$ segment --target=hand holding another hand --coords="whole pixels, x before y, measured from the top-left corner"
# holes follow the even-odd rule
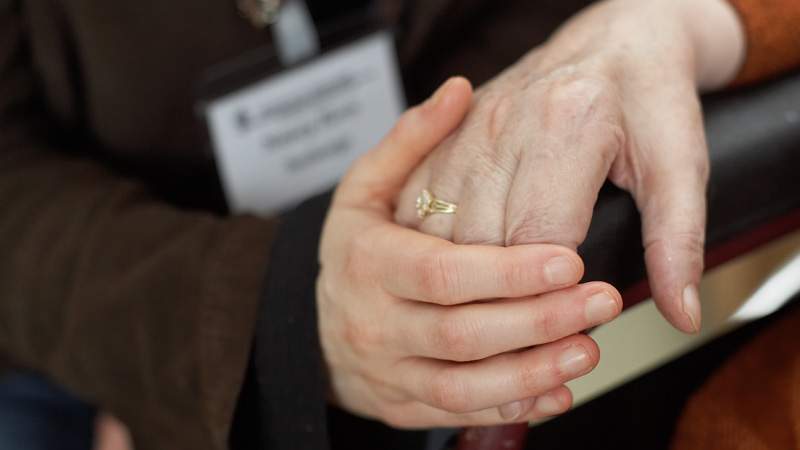
[[[564,383],[590,371],[598,362],[599,352],[591,338],[576,333],[614,318],[622,308],[618,291],[604,283],[576,284],[582,276],[582,262],[571,248],[548,244],[521,245],[507,248],[482,245],[460,245],[394,224],[394,200],[411,172],[432,149],[459,125],[470,106],[472,91],[465,79],[453,79],[440,88],[433,98],[406,113],[382,143],[358,161],[337,189],[323,232],[320,254],[321,270],[316,288],[321,342],[331,379],[332,395],[339,405],[357,414],[377,418],[397,427],[484,425],[532,420],[566,411],[572,398]]]
[[[608,180],[632,194],[641,213],[646,261],[652,292],[659,309],[674,326],[686,332],[699,331],[701,314],[696,287],[702,273],[706,206],[705,192],[709,168],[698,89],[721,86],[734,75],[742,52],[742,37],[734,11],[722,0],[614,0],[597,3],[569,21],[552,38],[481,89],[469,114],[457,131],[426,158],[398,197],[397,222],[459,244],[514,246],[522,244],[557,244],[574,250],[585,238],[600,187]],[[414,201],[423,189],[458,206],[457,214],[435,214],[418,218]]]

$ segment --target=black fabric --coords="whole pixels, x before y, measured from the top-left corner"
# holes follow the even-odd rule
[[[340,0],[333,2],[326,0],[314,0],[306,2],[310,12],[316,23],[323,22],[327,20],[334,19],[355,12],[353,11],[364,10],[374,5],[374,0]]]
[[[262,447],[270,450],[323,449],[329,448],[326,421],[326,404],[327,386],[317,328],[315,285],[318,271],[317,252],[322,225],[330,202],[330,194],[324,194],[306,202],[284,217],[272,251],[270,268],[263,293],[261,308],[257,322],[253,357],[259,400]]]
[[[331,194],[327,193],[307,201],[284,217],[272,251],[270,269],[265,286],[258,320],[252,361],[239,401],[230,440],[234,450],[258,448],[273,450],[295,449],[324,450],[330,448],[336,450],[399,450],[423,448],[427,432],[395,430],[378,422],[354,416],[337,408],[326,406],[327,385],[317,329],[315,287],[318,270],[317,254],[322,225],[328,209]],[[259,398],[256,405],[252,398]]]
[[[230,432],[229,439],[229,448],[232,450],[249,450],[262,448],[260,431],[261,427],[260,402],[258,387],[256,377],[255,361],[253,352],[251,351],[250,359],[244,381],[238,397]]]
[[[428,434],[426,430],[400,430],[389,427],[377,421],[369,420],[355,416],[335,407],[328,407],[328,422],[331,450],[425,450]]]

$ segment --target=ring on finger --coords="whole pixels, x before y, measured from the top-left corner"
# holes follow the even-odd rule
[[[429,215],[436,214],[455,214],[458,206],[454,203],[437,198],[427,189],[424,188],[416,200],[416,208],[418,217],[423,219]]]

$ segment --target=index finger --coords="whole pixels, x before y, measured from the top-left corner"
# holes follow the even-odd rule
[[[410,229],[391,224],[392,232],[382,227],[375,238],[364,240],[370,243],[375,268],[384,290],[396,297],[444,305],[451,305],[491,298],[509,298],[536,295],[576,284],[583,275],[583,262],[574,251],[566,247],[548,244],[536,244],[505,247],[474,245],[460,245]]]

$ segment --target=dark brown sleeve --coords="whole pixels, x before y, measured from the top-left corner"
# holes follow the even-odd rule
[[[181,210],[154,199],[146,189],[92,161],[69,153],[39,138],[51,130],[44,115],[37,110],[34,77],[28,61],[22,19],[3,2],[0,9],[0,250],[0,351],[14,363],[39,370],[81,396],[118,415],[133,431],[137,449],[226,449],[228,429],[250,350],[261,287],[274,225],[251,217],[221,218],[206,213]]]
[[[729,0],[739,14],[746,34],[747,51],[744,63],[732,85],[742,85],[758,81],[781,74],[789,70],[800,67],[800,0]]]

